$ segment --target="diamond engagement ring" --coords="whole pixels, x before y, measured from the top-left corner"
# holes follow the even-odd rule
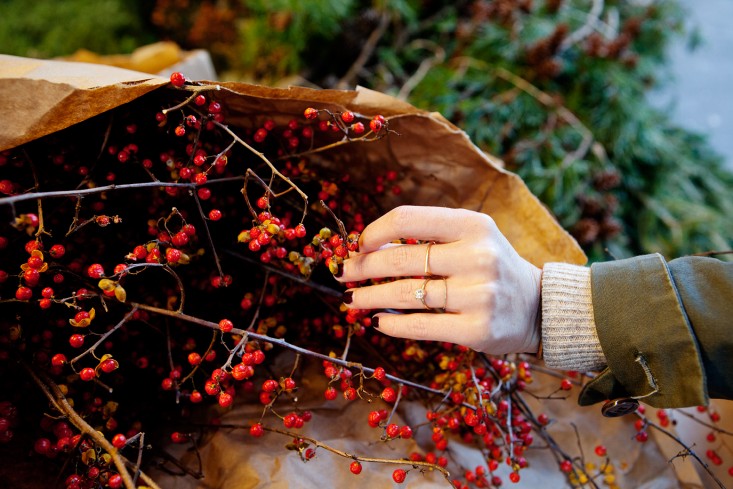
[[[426,309],[430,310],[431,308],[427,305],[425,300],[427,295],[426,285],[431,279],[430,277],[426,277],[423,282],[421,288],[417,289],[414,294],[415,298],[421,302]]]
[[[414,291],[414,297],[421,302],[425,309],[435,312],[440,312],[445,313],[447,308],[447,277],[426,277],[423,282],[420,288]],[[443,307],[439,308],[433,308],[427,305],[426,301],[427,293],[426,287],[429,281],[438,279],[442,279],[444,286],[444,302]]]

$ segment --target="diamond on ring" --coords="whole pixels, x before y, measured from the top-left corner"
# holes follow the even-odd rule
[[[422,287],[421,289],[417,289],[414,294],[415,298],[422,301],[425,297],[425,291]]]

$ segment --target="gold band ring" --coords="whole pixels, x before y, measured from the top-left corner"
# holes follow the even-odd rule
[[[431,277],[432,275],[429,264],[430,252],[432,245],[436,243],[432,241],[427,244],[425,257],[424,272],[424,276],[427,277]]]

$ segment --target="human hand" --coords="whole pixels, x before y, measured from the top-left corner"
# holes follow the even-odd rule
[[[540,339],[539,317],[541,270],[520,257],[488,215],[466,210],[435,207],[401,206],[391,211],[367,226],[361,234],[358,253],[353,253],[344,261],[342,274],[336,279],[344,283],[380,278],[398,278],[394,281],[351,289],[344,294],[344,301],[349,308],[412,310],[429,308],[446,310],[445,314],[423,311],[404,314],[381,312],[375,316],[379,331],[397,337],[457,343],[490,354],[538,351]],[[395,245],[390,243],[401,238],[412,238],[436,243],[428,249],[428,245]],[[414,293],[424,287],[424,306]],[[432,273],[432,279],[412,278],[427,275]]]

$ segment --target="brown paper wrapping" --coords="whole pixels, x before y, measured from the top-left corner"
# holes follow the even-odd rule
[[[586,257],[578,245],[531,193],[519,177],[502,169],[498,160],[480,151],[462,131],[438,114],[423,111],[397,99],[366,89],[352,91],[316,90],[301,88],[278,89],[239,83],[220,83],[218,96],[226,104],[228,123],[234,127],[250,125],[257,115],[285,118],[302,117],[303,107],[308,105],[340,111],[346,109],[368,116],[381,114],[390,119],[390,127],[398,132],[373,143],[350,144],[322,153],[320,163],[335,168],[345,165],[362,169],[365,178],[386,168],[399,168],[405,177],[399,183],[411,200],[405,203],[395,196],[390,204],[394,206],[404,203],[466,208],[489,214],[521,255],[538,266],[550,260],[580,264],[585,263]],[[0,110],[5,121],[0,127],[0,151],[14,147],[60,130],[136,99],[166,84],[167,79],[117,68],[83,63],[36,60],[0,55]]]

